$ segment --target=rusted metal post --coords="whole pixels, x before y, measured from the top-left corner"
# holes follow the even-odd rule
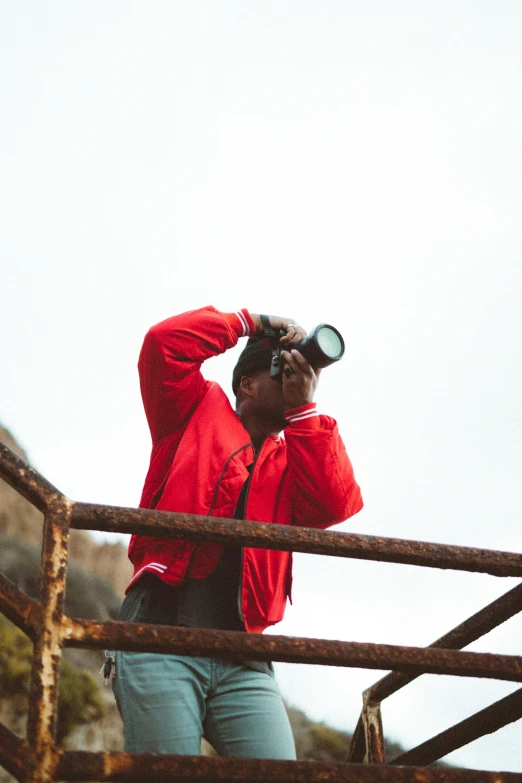
[[[69,531],[70,502],[62,497],[50,505],[45,517],[40,578],[40,599],[42,610],[34,650],[27,734],[27,738],[31,753],[27,761],[27,771],[25,779],[28,783],[52,783],[58,762],[58,754],[55,743],[58,702],[58,686],[62,644],[61,629],[63,617]]]
[[[371,701],[371,689],[367,689],[363,694],[363,709],[361,714],[364,731],[366,748],[366,753],[364,759],[364,763],[371,764],[386,764],[384,745],[384,738],[380,702]]]

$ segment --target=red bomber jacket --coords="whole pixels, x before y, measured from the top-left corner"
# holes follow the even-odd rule
[[[255,326],[247,309],[232,313],[222,313],[210,306],[170,318],[151,328],[145,338],[139,361],[141,391],[152,440],[151,460],[139,507],[227,518],[233,518],[240,492],[249,474],[247,467],[253,464],[246,505],[246,520],[318,528],[324,528],[347,519],[362,508],[361,494],[336,424],[332,418],[317,414],[314,403],[287,411],[285,416],[289,423],[281,437],[267,439],[256,456],[249,436],[220,386],[203,378],[200,367],[205,360],[236,345],[239,338],[254,333]],[[260,632],[282,619],[291,588],[291,552],[244,547],[241,586],[241,605],[246,631]],[[153,573],[170,585],[181,585],[186,577],[203,578],[211,573],[219,561],[223,545],[164,539],[132,535],[129,546],[129,556],[134,566],[133,584],[145,572]]]

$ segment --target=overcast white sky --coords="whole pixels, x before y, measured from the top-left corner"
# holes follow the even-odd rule
[[[139,396],[136,362],[143,335],[152,322],[207,303],[226,311],[241,307],[293,317],[308,328],[328,320],[344,333],[347,358],[322,374],[318,398],[320,410],[337,418],[363,492],[366,508],[339,530],[520,551],[522,436],[521,308],[522,188],[522,4],[517,0],[344,0],[275,0],[47,2],[3,0],[0,11],[1,351],[0,421],[23,443],[36,467],[73,500],[137,506],[151,447]],[[293,606],[275,633],[424,646],[516,584],[516,580],[383,564],[297,556]],[[383,703],[385,733],[410,747],[517,688],[512,683],[426,676]],[[352,731],[360,711],[362,690],[379,678],[378,672],[277,665],[284,697],[315,719]],[[463,766],[520,772],[521,723],[478,741],[447,758]],[[470,649],[520,654],[521,617],[491,633]],[[206,374],[227,388],[238,350],[208,363]]]

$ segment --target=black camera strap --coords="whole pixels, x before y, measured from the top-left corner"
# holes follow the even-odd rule
[[[269,317],[263,314],[260,314],[260,318],[263,329],[262,335],[261,339],[264,339],[273,342],[276,337],[276,332],[270,324]]]

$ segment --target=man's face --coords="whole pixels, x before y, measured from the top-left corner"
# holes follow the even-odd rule
[[[251,376],[251,380],[254,393],[252,399],[252,406],[259,419],[279,432],[286,427],[288,422],[284,419],[285,403],[283,395],[283,388],[281,383],[273,380],[270,376],[270,369],[259,370]]]

